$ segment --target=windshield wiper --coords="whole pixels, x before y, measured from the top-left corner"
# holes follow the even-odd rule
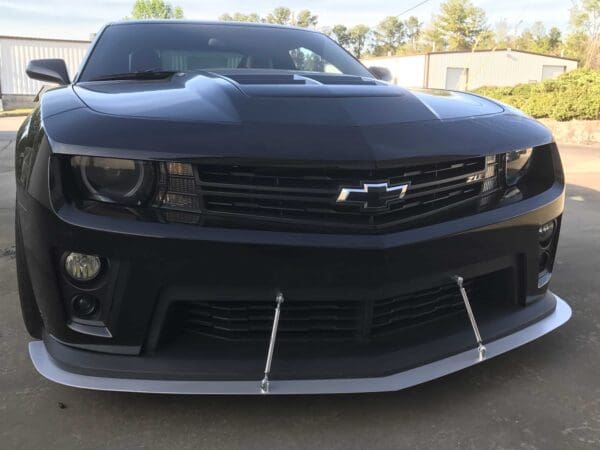
[[[148,70],[143,71],[129,72],[122,73],[112,74],[97,77],[90,80],[91,81],[119,80],[147,80],[162,79],[167,78],[179,72],[177,71],[168,71]]]

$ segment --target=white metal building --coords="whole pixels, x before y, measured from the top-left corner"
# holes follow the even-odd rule
[[[483,86],[510,86],[522,83],[536,82],[555,77],[579,67],[577,60],[510,49],[497,49],[466,52],[436,52],[419,55],[407,56],[383,57],[362,60],[366,66],[380,66],[390,68],[396,84],[412,87],[460,90],[471,90]]]
[[[56,58],[65,60],[70,76],[73,77],[77,71],[80,64],[90,43],[86,41],[63,40],[0,36],[0,109],[9,109],[30,105],[33,99],[42,87],[43,83],[29,79],[25,72],[28,62],[33,59]]]

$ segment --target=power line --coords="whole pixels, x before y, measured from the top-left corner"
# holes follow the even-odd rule
[[[416,9],[424,4],[429,2],[431,0],[424,0],[419,3],[408,9],[398,14],[397,15],[397,16],[401,16]]]

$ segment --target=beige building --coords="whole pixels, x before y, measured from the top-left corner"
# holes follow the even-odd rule
[[[454,90],[472,90],[482,86],[510,86],[522,83],[536,82],[556,77],[563,73],[576,69],[578,65],[577,60],[508,49],[463,52],[435,52],[426,54],[409,56],[383,57],[362,60],[365,65],[387,67],[392,72],[394,83],[410,87],[449,89]]]
[[[62,40],[4,36],[0,36],[0,110],[30,105],[33,99],[42,87],[43,83],[28,78],[25,72],[28,62],[33,59],[56,58],[65,60],[70,76],[73,77],[77,71],[90,43],[86,41]]]

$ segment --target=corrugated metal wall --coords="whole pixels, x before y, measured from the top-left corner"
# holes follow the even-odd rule
[[[468,75],[464,85],[468,91],[483,86],[512,86],[517,84],[542,81],[543,66],[564,66],[566,72],[576,69],[578,62],[561,58],[515,51],[500,50],[485,52],[445,53],[429,54],[429,80],[428,87],[445,89],[446,85],[449,69],[468,69]]]
[[[33,59],[55,58],[64,59],[68,68],[71,78],[75,75],[89,45],[85,42],[76,42],[0,37],[0,93],[8,95],[34,95],[42,88],[43,83],[29,79],[26,74],[25,69],[29,61]]]
[[[545,73],[559,74],[558,67],[564,67],[565,72],[577,69],[578,62],[557,57],[533,54],[516,51],[499,50],[494,51],[455,53],[435,53],[424,55],[378,58],[368,59],[361,61],[367,66],[381,66],[389,68],[392,73],[396,84],[409,87],[424,87],[444,89],[450,84],[452,88],[471,90],[485,85],[492,86],[510,86],[521,83],[541,81]],[[457,83],[448,83],[449,79],[456,78],[457,69],[468,69],[459,72],[463,74]],[[427,71],[428,77],[424,76]]]

